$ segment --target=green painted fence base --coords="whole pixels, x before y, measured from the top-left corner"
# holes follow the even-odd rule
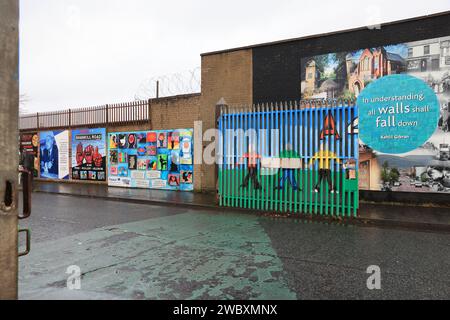
[[[275,170],[273,175],[260,175],[260,171],[258,171],[258,180],[261,186],[259,190],[255,189],[251,179],[246,187],[241,186],[247,173],[247,169],[237,168],[219,169],[219,183],[220,205],[224,206],[245,208],[266,211],[276,211],[280,212],[312,214],[348,217],[357,216],[358,204],[358,177],[355,179],[347,179],[344,173],[332,171],[332,178],[334,193],[330,191],[326,181],[321,181],[320,192],[314,192],[315,185],[318,180],[318,171],[314,170],[296,170],[294,174],[297,184],[299,190],[295,190],[287,180],[282,190],[278,189],[279,184],[282,174],[281,169],[277,174]]]

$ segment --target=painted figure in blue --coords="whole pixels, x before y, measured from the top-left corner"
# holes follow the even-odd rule
[[[299,168],[290,167],[292,166],[284,167],[282,164],[282,176],[279,180],[278,186],[274,189],[283,190],[284,188],[286,180],[290,184],[293,189],[294,190],[301,191],[298,187],[298,186],[295,175],[296,175],[296,170]],[[299,159],[300,157],[301,156],[297,152],[292,149],[292,145],[290,144],[286,144],[285,150],[280,153],[280,158],[283,163],[283,159]]]

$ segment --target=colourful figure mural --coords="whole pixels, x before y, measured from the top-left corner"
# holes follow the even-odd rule
[[[261,159],[261,155],[260,155],[256,152],[255,147],[254,145],[250,144],[248,148],[248,152],[244,154],[241,158],[241,161],[245,159],[247,159],[247,174],[244,178],[244,182],[240,186],[244,188],[248,187],[249,181],[251,180],[253,184],[254,189],[258,190],[262,188],[259,181],[258,180],[257,169],[258,159]]]
[[[307,101],[301,106],[264,107],[264,112],[254,111],[222,114],[219,120],[219,129],[223,134],[223,140],[220,145],[223,156],[222,162],[219,166],[219,201],[221,205],[273,211],[292,212],[303,212],[349,216],[357,214],[358,204],[358,130],[353,130],[358,119],[357,106],[347,104],[338,105],[324,102],[318,103]],[[347,166],[348,162],[353,162],[353,169],[348,171]],[[249,142],[247,137],[253,137]]]
[[[274,188],[278,190],[283,190],[286,180],[290,184],[293,189],[297,191],[301,191],[298,186],[295,175],[297,169],[299,169],[301,165],[301,161],[293,161],[290,159],[296,159],[300,160],[300,156],[299,153],[292,149],[292,145],[287,143],[285,150],[280,153],[281,164],[282,172],[282,177],[280,178],[278,186]]]
[[[174,130],[165,130],[130,132],[114,133],[109,133],[109,149],[108,147],[109,161],[108,165],[109,169],[108,185],[115,186],[137,188],[148,188],[189,191],[193,190],[193,158],[192,149],[193,129],[176,129]]]
[[[326,181],[328,186],[329,191],[332,193],[336,192],[338,193],[339,191],[334,189],[333,187],[331,169],[331,162],[334,160],[337,164],[341,164],[341,162],[335,153],[328,150],[322,150],[314,154],[314,155],[310,161],[310,166],[313,166],[315,162],[317,162],[319,169],[318,173],[319,177],[317,182],[314,187],[314,192],[319,192],[322,181]]]

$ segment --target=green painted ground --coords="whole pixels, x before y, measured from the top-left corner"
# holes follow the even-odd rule
[[[257,217],[250,215],[212,215],[188,211],[187,213],[106,227],[52,241],[38,243],[33,246],[29,256],[21,258],[20,269],[20,298],[64,298],[176,299],[297,299],[296,294],[287,287],[282,264],[271,245],[270,240],[259,223]],[[71,291],[66,288],[67,275],[66,270],[69,265],[77,265],[82,269],[81,291]]]

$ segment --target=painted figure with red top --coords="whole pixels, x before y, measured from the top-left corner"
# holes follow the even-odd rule
[[[254,189],[258,190],[261,189],[261,186],[257,176],[257,170],[258,160],[261,159],[261,155],[256,152],[254,145],[250,144],[249,144],[248,148],[248,152],[243,155],[240,159],[241,161],[245,159],[247,159],[247,168],[248,170],[241,187],[248,187],[249,181],[251,180],[253,184]]]

